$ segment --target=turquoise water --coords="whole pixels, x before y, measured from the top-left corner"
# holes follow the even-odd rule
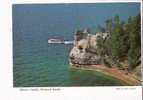
[[[109,17],[111,17],[118,12],[125,21],[129,15],[136,15],[139,8],[137,4],[132,4],[126,3],[128,4],[112,4],[112,6],[105,4],[88,4],[87,6],[84,4],[74,4],[62,5],[64,4],[56,5],[14,5],[13,8],[13,81],[15,87],[31,87],[35,86],[39,87],[46,86],[44,87],[51,86],[109,86],[126,85],[120,81],[111,77],[105,75],[99,72],[93,71],[87,71],[83,70],[73,69],[69,67],[68,58],[69,53],[73,45],[55,44],[48,44],[48,38],[63,38],[67,40],[73,40],[73,33],[76,29],[80,28],[89,27],[94,30],[95,26],[99,24],[103,24],[104,21]],[[101,10],[106,12],[105,15],[100,16],[100,14],[96,15]],[[133,10],[127,10],[131,8]],[[114,12],[114,7],[116,9]],[[97,18],[95,22],[95,18]]]
[[[16,56],[14,59],[14,86],[20,87],[27,86],[25,87],[40,86],[99,86],[106,85],[110,86],[115,85],[124,85],[120,81],[110,77],[106,76],[105,75],[98,72],[93,71],[89,71],[74,69],[70,68],[69,64],[68,63],[68,55],[72,46],[73,45],[55,44],[47,44],[47,41],[45,41],[45,46],[44,43],[42,45],[38,43],[36,44],[38,45],[31,45],[30,47],[26,48],[27,47],[21,49],[19,45]]]

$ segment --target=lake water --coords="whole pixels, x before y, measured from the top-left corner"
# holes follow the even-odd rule
[[[73,45],[55,44],[48,44],[48,38],[60,38],[68,40],[73,40],[74,32],[76,29],[90,27],[93,32],[95,27],[95,26],[99,24],[103,24],[106,19],[114,15],[118,12],[120,14],[124,14],[120,17],[125,21],[129,15],[133,15],[137,14],[138,4],[131,5],[127,4],[119,4],[111,6],[108,4],[106,8],[104,4],[98,4],[95,8],[95,5],[91,4],[86,5],[84,4],[77,4],[65,5],[59,4],[61,5],[14,5],[13,8],[13,75],[14,87],[31,87],[35,86],[39,87],[44,86],[107,86],[126,85],[120,81],[111,77],[105,75],[99,72],[93,71],[89,71],[74,69],[70,68],[68,61],[69,53]],[[106,11],[105,15],[100,16],[92,12],[96,11],[98,13],[100,8],[102,8],[101,10]],[[129,11],[127,10],[132,8],[133,10]],[[112,13],[109,12],[111,7]],[[118,7],[122,7],[119,11]],[[114,7],[117,9],[114,11]],[[108,7],[109,13],[107,10]],[[107,14],[110,13],[110,16]],[[104,9],[101,7],[105,7]]]

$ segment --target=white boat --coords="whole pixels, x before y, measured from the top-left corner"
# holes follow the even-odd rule
[[[73,44],[75,42],[73,41],[64,41],[64,44]]]
[[[49,38],[48,43],[52,44],[55,43],[62,44],[60,43],[65,44],[73,44],[75,42],[73,41],[66,41],[59,39],[50,39]]]
[[[59,39],[50,39],[49,38],[48,43],[64,43],[64,41]]]

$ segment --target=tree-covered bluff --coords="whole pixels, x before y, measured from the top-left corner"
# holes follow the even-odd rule
[[[116,67],[120,69],[118,70],[123,70],[127,72],[127,74],[130,73],[134,74],[139,80],[141,76],[141,23],[140,14],[136,15],[138,16],[130,16],[126,22],[121,21],[118,15],[113,18],[109,19],[105,22],[106,26],[107,27],[101,27],[103,26],[98,27],[98,32],[94,35],[88,30],[80,31],[79,29],[76,33],[75,31],[74,42],[74,46],[70,53],[70,59],[69,57],[70,64],[75,65],[104,65],[107,67],[111,68]]]

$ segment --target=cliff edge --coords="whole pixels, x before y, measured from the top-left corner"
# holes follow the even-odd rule
[[[71,67],[83,69],[88,70],[95,70],[99,71],[123,81],[129,85],[139,85],[141,84],[141,80],[140,75],[141,74],[137,75],[133,72],[137,67],[133,70],[129,71],[128,67],[129,65],[126,57],[122,58],[122,60],[114,60],[111,55],[111,51],[109,43],[110,39],[111,38],[110,33],[103,33],[101,32],[97,33],[94,35],[87,31],[76,31],[74,37],[74,45],[69,55],[69,62],[71,66]],[[137,74],[141,72],[136,70]]]
[[[75,33],[74,40],[74,46],[71,51],[69,57],[70,55],[69,60],[71,64],[74,64],[85,65],[89,65],[102,64],[103,62],[103,55],[102,57],[99,51],[98,44],[98,39],[102,39],[102,41],[106,41],[109,37],[109,33],[97,33],[94,35],[93,35],[86,31],[78,31]],[[106,56],[107,58],[107,55],[105,55],[104,54],[104,59],[105,57]],[[104,49],[103,47],[102,49]]]

